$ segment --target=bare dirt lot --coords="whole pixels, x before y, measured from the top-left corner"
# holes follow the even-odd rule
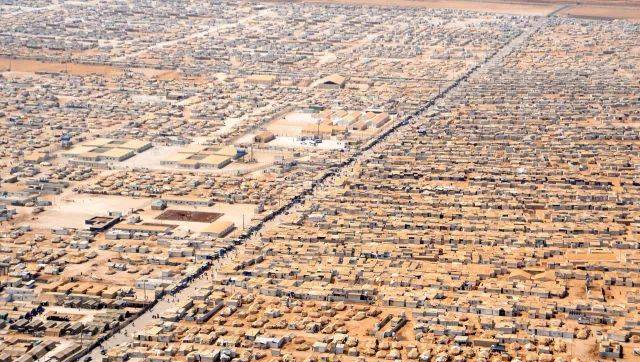
[[[576,5],[563,10],[558,13],[557,15],[581,18],[596,19],[623,19],[627,20],[640,21],[640,6],[631,7],[627,6],[608,6],[586,5]]]
[[[124,69],[113,66],[91,64],[65,63],[33,60],[29,59],[12,59],[4,57],[0,57],[0,71],[26,72],[33,73],[39,72],[46,73],[67,73],[75,75],[84,75],[95,74],[105,76],[115,76],[123,73]],[[145,78],[172,79],[176,79],[180,77],[179,73],[175,71],[169,70],[142,68],[134,68],[129,70],[142,73]]]
[[[84,220],[97,215],[105,215],[110,211],[116,211],[124,213],[134,209],[146,207],[152,201],[149,199],[136,199],[119,196],[99,196],[77,195],[72,199],[55,201],[54,206],[37,216],[37,221],[33,225],[39,228],[48,229],[58,227],[85,228]]]
[[[267,130],[272,132],[278,136],[300,136],[304,128],[311,125],[315,125],[319,119],[317,115],[299,112],[292,112],[282,117],[270,122],[266,127]]]
[[[234,223],[236,227],[236,233],[242,232],[242,225],[248,224],[256,213],[256,205],[236,203],[232,204],[219,202],[209,207],[204,207],[198,206],[192,207],[172,208],[164,211],[147,209],[139,214],[144,224],[150,224],[171,225],[176,226],[176,229],[198,232],[209,226],[212,223],[206,220],[203,221],[185,218],[183,219],[178,218],[168,219],[159,218],[160,216],[168,211],[183,213],[196,213],[219,215],[214,221],[229,221]]]
[[[205,222],[212,223],[223,215],[219,213],[197,211],[177,210],[171,209],[164,212],[156,218],[162,220],[175,220],[179,221],[200,222]]]
[[[586,0],[576,1],[548,0],[522,0],[518,1],[500,0],[490,0],[494,2],[515,3],[543,4],[578,4],[591,5],[614,6],[626,6],[635,7],[640,6],[640,0]]]
[[[122,73],[122,70],[114,67],[95,65],[91,65],[67,63],[44,62],[35,60],[18,59],[0,58],[0,69],[21,72],[42,72],[51,73],[66,72],[77,75],[97,74],[104,75],[113,75],[118,73]]]

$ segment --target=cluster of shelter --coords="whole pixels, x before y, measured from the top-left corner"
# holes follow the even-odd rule
[[[637,145],[640,136],[633,124],[638,118],[640,84],[631,74],[638,69],[637,59],[623,56],[636,48],[639,27],[626,23],[552,19],[545,22],[521,47],[501,59],[500,65],[477,73],[422,116],[411,121],[373,149],[283,219],[281,224],[263,231],[260,238],[248,242],[210,275],[213,285],[198,290],[192,304],[163,315],[152,330],[140,333],[109,355],[109,360],[158,354],[191,360],[361,361],[378,360],[463,361],[588,361],[600,359],[633,360],[640,351],[640,337],[637,290],[640,285],[640,271],[637,267],[638,210]],[[570,34],[585,34],[584,43],[578,40]],[[595,64],[584,57],[599,59]]]
[[[640,352],[639,158],[640,84],[638,80],[640,26],[629,22],[529,17],[443,9],[232,1],[105,1],[99,2],[12,0],[0,2],[0,184],[0,362],[76,361],[90,353],[110,362],[293,361],[555,362],[637,358]]]

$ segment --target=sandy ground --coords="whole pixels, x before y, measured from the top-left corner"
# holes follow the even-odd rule
[[[81,317],[78,321],[85,323],[88,323],[93,321],[95,315],[103,311],[97,310],[83,309],[75,308],[71,308],[60,306],[47,306],[47,312],[53,312],[61,314],[65,314],[73,316],[79,316]]]
[[[47,72],[51,73],[66,72],[75,75],[81,75],[96,74],[110,76],[118,75],[123,73],[123,69],[117,67],[102,65],[52,62],[23,59],[11,59],[4,57],[0,57],[0,71],[29,72],[29,73],[38,72]],[[149,78],[168,79],[176,79],[181,76],[178,72],[169,70],[142,68],[132,68],[128,70],[141,73],[145,77]]]
[[[298,112],[292,112],[269,123],[265,128],[278,136],[299,136],[302,134],[302,130],[309,125],[315,125],[318,119],[317,115],[313,114]]]
[[[585,0],[577,1],[549,0],[522,0],[519,2],[542,4],[564,4],[569,3],[571,4],[576,3],[593,5],[616,6],[640,6],[640,0]],[[518,1],[500,0],[491,0],[495,2],[514,3]]]
[[[115,168],[134,168],[139,167],[144,168],[164,170],[171,170],[180,169],[173,166],[161,165],[162,161],[166,160],[184,148],[184,146],[169,146],[155,145],[152,148],[136,155],[122,162],[115,164]]]
[[[32,60],[0,58],[0,69],[7,70],[10,68],[12,71],[29,72],[69,72],[70,74],[81,75],[91,74],[114,75],[122,72],[122,70],[114,67],[95,65],[75,64],[71,63],[67,64],[63,63],[47,62]]]
[[[285,158],[291,158],[293,153],[289,152],[277,150],[256,149],[252,151],[248,149],[249,155],[244,157],[247,161],[249,157],[253,157],[254,162],[249,162],[235,161],[223,168],[220,172],[226,174],[244,174],[253,172],[264,169],[273,165],[280,159]]]
[[[237,138],[233,143],[233,144],[238,145],[248,144],[252,144],[255,136],[256,136],[258,132],[252,132],[243,135]]]
[[[640,7],[607,6],[583,5],[579,5],[570,7],[559,12],[558,15],[574,17],[600,19],[622,19],[640,21]]]
[[[172,205],[167,209],[176,210],[201,211],[208,212],[213,212],[223,214],[215,221],[228,221],[233,222],[238,230],[242,229],[243,219],[243,215],[245,224],[248,225],[255,214],[256,205],[250,204],[237,204],[217,203],[210,207],[175,207]],[[142,221],[148,223],[160,224],[177,225],[179,229],[197,232],[201,231],[210,224],[206,222],[193,222],[170,220],[163,220],[156,218],[164,211],[148,210],[141,214]]]
[[[152,200],[150,199],[137,199],[129,197],[113,196],[74,195],[72,199],[67,199],[55,201],[53,206],[49,208],[38,216],[37,221],[33,223],[36,227],[45,228],[65,227],[76,228],[84,228],[84,220],[90,217],[98,215],[105,215],[110,211],[128,212],[132,209],[142,208],[148,206]]]

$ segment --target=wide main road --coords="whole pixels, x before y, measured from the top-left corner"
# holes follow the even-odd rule
[[[527,42],[534,33],[539,30],[546,20],[541,17],[534,26],[527,29],[477,64],[472,67],[437,93],[417,111],[397,121],[395,125],[373,139],[338,166],[328,170],[310,188],[302,192],[287,204],[280,209],[272,220],[262,223],[243,238],[244,241],[257,238],[260,231],[277,225],[280,221],[280,216],[298,206],[313,196],[314,192],[330,184],[334,177],[349,169],[353,164],[370,156],[373,148],[404,127],[417,120],[437,102],[442,100],[453,90],[464,85],[469,78],[482,71],[496,66],[500,66],[501,60]],[[178,302],[188,300],[199,289],[210,285],[210,278],[214,276],[220,265],[226,262],[225,257],[216,261],[208,271],[201,277],[194,280],[185,288],[174,296],[165,296],[151,309],[127,325],[118,333],[107,339],[98,347],[93,349],[89,354],[93,360],[102,360],[101,349],[107,350],[121,344],[133,341],[133,336],[136,332],[151,327],[156,320],[152,316],[160,314],[172,307]]]
[[[172,296],[166,295],[156,303],[153,307],[130,323],[123,328],[118,332],[101,344],[100,348],[95,348],[91,351],[90,356],[93,361],[100,361],[104,356],[101,351],[109,349],[132,340],[136,332],[143,330],[152,326],[155,322],[154,315],[160,315],[177,304],[183,301],[188,300],[192,297],[194,292],[200,288],[211,285],[211,278],[216,272],[222,259],[213,263],[213,267],[200,277],[196,279],[186,288]]]

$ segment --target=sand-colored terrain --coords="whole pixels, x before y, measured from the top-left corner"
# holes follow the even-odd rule
[[[4,57],[0,57],[0,71],[26,72],[31,73],[39,72],[44,73],[59,73],[63,72],[75,75],[88,75],[93,74],[105,76],[116,76],[123,73],[125,69],[114,66],[93,64],[71,63],[65,63],[49,61],[43,61],[27,59],[12,59]],[[134,68],[128,70],[141,73],[144,77],[166,80],[177,79],[181,77],[180,73],[172,70],[145,68]]]
[[[563,16],[594,19],[623,19],[627,20],[640,21],[640,6],[609,6],[587,5],[575,5],[567,8],[559,12],[558,15]]]
[[[61,2],[54,11],[47,0],[4,0],[46,9],[35,11],[0,8],[5,27],[0,66],[0,214],[0,308],[0,355],[12,360],[174,361],[179,362],[225,360],[296,362],[470,361],[593,361],[614,356],[620,361],[636,361],[640,350],[640,266],[637,166],[640,162],[640,86],[635,75],[640,69],[640,27],[611,18],[635,19],[640,0],[390,0],[286,0],[222,2]],[[98,216],[106,226],[89,228],[85,220]],[[85,357],[52,356],[64,349]],[[122,220],[103,217],[117,210]]]
[[[573,4],[590,5],[613,6],[621,6],[636,7],[640,6],[640,1],[636,0],[594,0],[572,1],[550,0],[521,0],[520,2],[524,3],[535,4]],[[516,1],[502,0],[491,0],[497,2],[513,3]]]
[[[86,195],[80,196],[75,195],[73,199],[55,200],[56,205],[38,216],[37,228],[48,229],[58,227],[83,228],[85,219],[98,215],[105,215],[108,211],[127,212],[133,209],[142,208],[150,204],[151,200],[147,199],[137,199],[118,196],[90,196]]]
[[[71,74],[78,75],[96,74],[105,75],[114,75],[118,73],[122,73],[122,70],[114,67],[98,65],[79,64],[69,63],[46,62],[34,60],[18,59],[0,58],[0,69],[22,72],[67,72]]]

